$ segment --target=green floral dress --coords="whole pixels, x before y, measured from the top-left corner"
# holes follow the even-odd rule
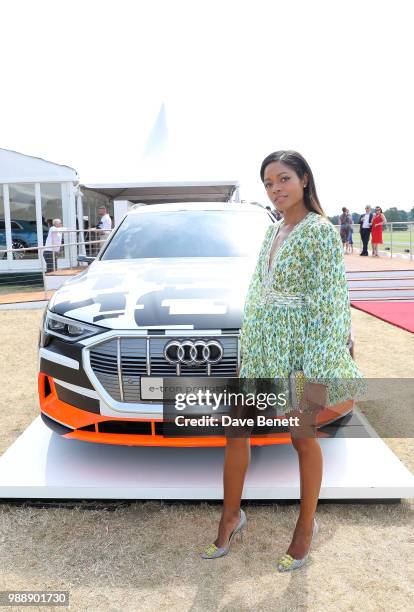
[[[350,306],[341,239],[337,230],[327,218],[310,211],[294,228],[275,253],[268,272],[270,250],[275,236],[283,224],[283,220],[271,225],[266,231],[246,296],[241,334],[241,359],[240,378],[275,378],[295,380],[297,389],[301,389],[306,380],[327,385],[329,403],[334,403],[353,396],[359,387],[351,389],[348,383],[344,392],[343,379],[361,379],[362,375],[349,352],[348,343],[351,325]],[[245,390],[251,389],[245,380]]]

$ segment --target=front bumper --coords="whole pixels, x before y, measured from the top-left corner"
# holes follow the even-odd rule
[[[132,446],[198,447],[214,447],[227,445],[225,435],[192,437],[188,436],[178,437],[170,437],[164,436],[162,431],[163,423],[162,419],[148,418],[127,418],[109,417],[93,412],[86,408],[80,408],[60,399],[58,390],[60,386],[52,377],[40,372],[38,376],[38,388],[42,419],[48,427],[65,438],[82,440],[88,442]],[[253,432],[249,442],[254,446],[281,444],[291,443],[290,433],[285,428],[281,428],[282,432],[257,435]],[[342,404],[323,411],[318,416],[317,427],[321,427],[351,412],[355,403],[351,400]],[[85,397],[85,407],[90,398]],[[320,431],[321,437],[325,435]]]
[[[105,339],[111,339],[115,332],[109,332],[103,337],[87,339],[77,343],[68,343],[57,338],[49,338],[46,347],[41,348],[39,354],[38,392],[42,419],[50,428],[63,437],[98,443],[133,446],[202,447],[226,446],[226,439],[224,435],[210,436],[202,435],[196,436],[168,437],[163,435],[163,403],[153,401],[136,403],[118,401],[111,396],[95,376],[90,363],[90,350]],[[291,436],[288,428],[282,427],[269,433],[263,433],[262,427],[259,434],[253,430],[250,440],[252,445],[266,445],[291,443]],[[317,419],[317,426],[322,427],[337,420],[352,411],[355,402],[350,400],[320,412]]]

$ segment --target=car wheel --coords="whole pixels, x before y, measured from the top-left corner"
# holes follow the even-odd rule
[[[12,242],[12,249],[26,248],[25,247],[26,245],[21,240],[13,239]],[[19,252],[17,253],[13,252],[12,254],[12,258],[15,259],[22,259],[24,256],[24,252]],[[2,260],[6,260],[7,258],[7,253],[3,253]],[[6,249],[6,244],[4,248]]]
[[[19,239],[15,239],[13,240],[12,241],[12,248],[14,249],[18,249],[25,248],[26,244],[20,240]],[[12,253],[14,261],[15,260],[20,260],[24,258],[25,256],[25,252],[14,252]]]

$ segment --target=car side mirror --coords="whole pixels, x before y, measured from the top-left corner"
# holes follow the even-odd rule
[[[84,255],[78,255],[77,257],[77,261],[81,263],[90,263],[94,261],[96,257],[92,257]]]

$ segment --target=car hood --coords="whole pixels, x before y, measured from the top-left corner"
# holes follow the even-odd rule
[[[84,322],[98,325],[106,328],[123,330],[169,328],[196,329],[240,329],[247,290],[257,259],[244,257],[198,258],[186,258],[95,261],[83,272],[68,280],[53,295],[48,305],[50,311]]]

